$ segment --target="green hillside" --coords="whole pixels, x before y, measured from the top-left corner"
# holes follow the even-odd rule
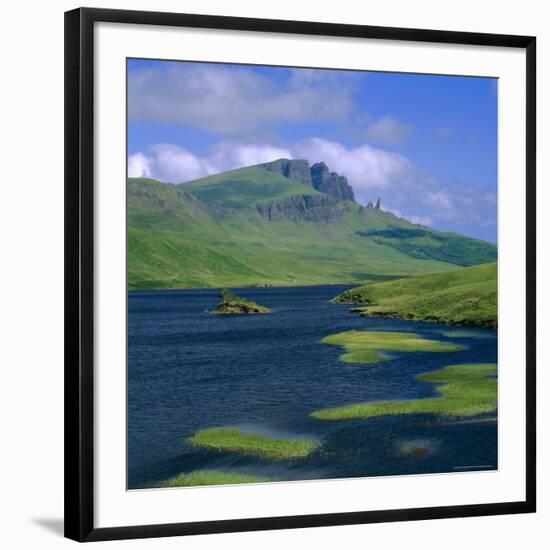
[[[211,176],[179,185],[181,189],[192,194],[205,203],[222,207],[242,209],[271,201],[292,196],[319,194],[316,190],[293,180],[267,170],[259,166],[251,166]]]
[[[440,233],[427,228],[416,227],[410,228],[393,227],[389,229],[373,230],[360,234],[371,238],[377,243],[393,247],[412,257],[422,259],[434,259],[462,266],[470,266],[497,259],[496,247],[491,255],[487,249],[487,242],[471,239],[466,239],[462,236],[454,233]]]
[[[362,304],[367,306],[353,309],[364,316],[385,316],[424,321],[431,321],[463,326],[497,327],[497,263],[490,263],[459,270],[413,277],[386,282],[370,284],[347,291],[335,298],[334,302]]]
[[[212,176],[176,186],[148,179],[130,178],[127,185],[128,223],[128,286],[130,290],[143,289],[209,287],[239,287],[259,285],[290,286],[339,283],[358,284],[432,272],[445,272],[467,262],[476,263],[491,261],[496,257],[496,246],[457,235],[443,234],[408,222],[380,209],[369,208],[317,191],[312,187],[256,166]],[[386,238],[384,231],[403,231],[400,238]],[[460,252],[456,258],[452,252],[456,247]],[[425,232],[419,241],[417,230]]]

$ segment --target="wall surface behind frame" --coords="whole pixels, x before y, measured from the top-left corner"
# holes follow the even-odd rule
[[[78,3],[64,0],[52,4],[30,0],[6,5],[0,37],[3,52],[1,108],[2,199],[0,203],[0,232],[2,243],[0,318],[2,379],[0,405],[2,424],[2,460],[1,539],[6,549],[37,548],[44,550],[67,548],[75,544],[61,538],[63,505],[63,168],[63,11],[78,7]],[[538,36],[539,190],[539,282],[548,277],[548,260],[541,253],[549,241],[550,222],[542,220],[542,213],[550,208],[549,193],[539,184],[549,176],[548,162],[542,154],[550,148],[550,113],[541,98],[550,96],[550,82],[545,68],[550,64],[550,22],[544,1],[525,0],[520,8],[493,0],[467,0],[450,4],[432,0],[372,2],[345,0],[335,3],[283,0],[276,3],[253,3],[248,0],[188,0],[184,3],[171,0],[114,0],[88,3],[98,7],[155,10],[410,27],[533,35]],[[550,521],[550,484],[544,470],[539,468],[539,513],[535,515],[467,519],[240,534],[101,544],[101,548],[134,547],[202,549],[311,548],[357,547],[417,550],[480,548],[546,548]],[[539,400],[539,466],[550,456],[548,429],[549,407]],[[539,397],[550,395],[550,378],[541,368],[550,362],[550,354],[539,347]],[[549,294],[539,287],[539,341],[550,328],[548,318],[541,313],[550,310]]]

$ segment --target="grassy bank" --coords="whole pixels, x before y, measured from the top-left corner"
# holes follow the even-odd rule
[[[403,401],[369,402],[359,403],[341,407],[323,409],[313,412],[310,416],[322,420],[340,420],[363,419],[381,416],[407,414],[421,414],[426,413],[439,415],[445,417],[468,417],[495,412],[497,405],[497,382],[494,377],[498,367],[494,364],[464,364],[448,366],[436,372],[419,375],[418,379],[426,382],[438,384],[437,389],[438,397],[432,398]]]
[[[363,304],[367,307],[353,309],[362,315],[374,317],[385,316],[412,320],[438,322],[461,326],[497,328],[497,262],[448,272],[417,276],[386,282],[370,284],[347,291],[333,299],[338,303]]]
[[[245,433],[233,428],[212,428],[199,431],[192,437],[187,442],[196,447],[200,447],[219,451],[236,452],[274,460],[282,460],[306,457],[321,445],[318,440],[301,440],[271,439],[263,436]]]
[[[321,343],[343,346],[347,352],[339,357],[342,362],[349,363],[367,364],[387,360],[382,354],[386,352],[450,352],[465,349],[461,346],[424,339],[416,334],[406,333],[357,331],[353,330],[329,336],[323,339]]]
[[[198,470],[188,473],[182,473],[165,481],[158,486],[163,487],[187,487],[232,484],[253,483],[270,482],[276,479],[266,477],[224,472],[215,470]]]

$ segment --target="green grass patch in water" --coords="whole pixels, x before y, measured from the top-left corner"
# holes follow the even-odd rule
[[[343,346],[347,352],[339,357],[341,361],[347,363],[369,364],[387,360],[382,353],[387,352],[449,352],[463,350],[463,346],[425,339],[416,334],[410,333],[363,331],[352,330],[323,338],[322,343]]]
[[[494,364],[463,364],[448,366],[438,371],[418,375],[418,379],[426,382],[438,384],[437,389],[438,397],[412,400],[359,403],[340,407],[323,409],[313,412],[310,416],[322,420],[340,420],[363,419],[382,416],[405,414],[434,414],[444,417],[468,417],[492,413],[497,409],[497,381],[494,376],[498,367]]]
[[[185,487],[204,486],[232,484],[253,483],[271,482],[276,480],[273,478],[235,473],[230,473],[214,470],[199,470],[188,473],[181,473],[163,482],[159,487]]]
[[[225,427],[207,429],[196,432],[188,441],[192,446],[206,448],[219,451],[237,452],[254,456],[258,456],[272,460],[282,460],[306,457],[320,446],[320,442],[316,440],[271,439],[259,435],[244,433],[234,428]]]

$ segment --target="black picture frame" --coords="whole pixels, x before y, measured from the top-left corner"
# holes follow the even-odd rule
[[[536,141],[536,37],[309,22],[153,12],[80,8],[65,13],[65,455],[65,536],[76,541],[91,541],[327,526],[536,512],[536,340],[536,240],[535,227]],[[93,102],[94,24],[98,22],[204,28],[408,41],[431,43],[492,46],[524,49],[526,53],[526,169],[527,201],[526,330],[527,344],[526,367],[526,497],[525,501],[405,509],[208,521],[101,528],[94,528],[94,445],[93,441],[94,377],[94,276],[93,125],[94,115]]]

